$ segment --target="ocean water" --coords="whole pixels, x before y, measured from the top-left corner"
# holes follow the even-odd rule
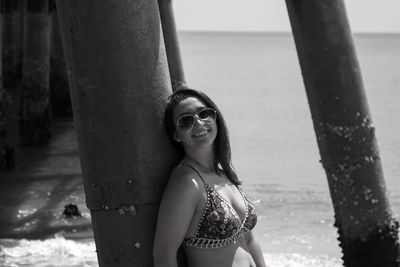
[[[247,195],[256,205],[259,221],[254,231],[262,245],[265,258],[269,266],[284,267],[335,267],[342,266],[336,230],[333,226],[333,210],[325,174],[319,162],[319,154],[293,39],[290,33],[202,33],[184,32],[179,35],[186,78],[190,86],[204,91],[212,97],[222,110],[230,132],[233,161]],[[397,215],[400,211],[400,180],[396,179],[400,173],[400,104],[400,92],[398,88],[400,84],[400,35],[363,35],[354,35],[355,43],[380,150],[385,178],[393,211]],[[0,239],[0,266],[97,266],[94,243],[91,238],[78,241],[65,238],[62,232],[49,239],[37,241],[22,239]],[[77,200],[84,211],[84,200],[82,188],[78,187],[75,192]],[[27,216],[35,210],[22,210],[20,216]],[[72,167],[78,169],[80,164],[76,161]],[[69,128],[67,135],[73,134]]]
[[[317,262],[315,266],[341,266],[341,252],[338,246],[336,230],[333,226],[333,210],[325,174],[319,160],[320,158],[293,38],[291,34],[227,33],[207,33],[197,34],[187,33],[181,35],[183,57],[187,80],[191,86],[207,92],[221,107],[230,131],[234,164],[247,192],[257,204],[260,217],[260,222],[255,230],[260,238],[267,259],[271,259],[273,266],[302,266],[302,260],[295,255],[301,255],[307,263],[303,266],[313,266],[312,262]],[[400,83],[400,35],[355,35],[354,40],[364,80],[365,87],[380,149],[384,172],[392,206],[396,215],[400,213],[400,182],[397,178],[400,173],[400,130],[399,107],[400,94],[398,87]]]

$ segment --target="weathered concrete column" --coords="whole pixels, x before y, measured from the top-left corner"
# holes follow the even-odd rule
[[[361,74],[355,51],[343,1],[339,0],[330,0],[326,1],[314,0],[308,1],[286,0],[311,112],[323,166],[326,172],[335,213],[335,225],[338,229],[340,245],[343,251],[344,266],[399,266],[398,222],[394,220],[389,206],[374,129],[363,86]]]
[[[20,19],[18,11],[18,0],[2,0],[1,3],[2,34],[1,36],[2,48],[3,81],[5,87],[10,87],[14,85],[18,80],[19,69],[21,66],[20,47],[19,40],[20,42],[19,19]]]
[[[10,132],[9,126],[10,116],[7,103],[8,95],[3,86],[2,71],[2,61],[0,61],[0,171],[6,170],[10,170],[14,169],[15,165],[14,150],[14,146],[9,138]],[[2,25],[2,21],[0,19],[0,37],[1,35]],[[0,42],[0,51],[2,51],[2,42]]]
[[[158,0],[159,7],[164,39],[165,47],[167,54],[169,70],[173,92],[174,91],[186,86],[186,83],[180,51],[173,10],[172,0]]]
[[[52,21],[51,43],[50,64],[50,94],[51,100],[52,114],[54,117],[67,116],[72,116],[72,109],[70,97],[68,81],[63,50],[61,38],[57,12],[56,7],[54,0],[51,0],[52,14],[51,13]]]
[[[90,208],[99,266],[152,266],[153,260],[152,253],[157,214],[160,198],[172,167],[177,161],[176,154],[168,140],[163,123],[163,117],[166,100],[171,91],[167,62],[157,4],[156,0],[56,0],[70,87],[74,118],[76,125],[87,206]]]
[[[7,93],[1,85],[0,88],[0,171],[4,171],[13,170],[15,167],[15,145],[10,137],[12,130],[10,130],[10,120],[12,119],[9,108],[9,104],[6,100],[9,98]]]
[[[51,115],[49,89],[49,70],[50,48],[51,24],[48,0],[29,0],[27,3],[27,12],[25,20],[25,24],[23,70],[23,75],[21,99],[21,108],[20,129],[21,143],[24,145],[38,145],[48,143],[51,136],[50,125]]]
[[[6,112],[6,107],[5,103],[6,99],[5,90],[3,89],[2,74],[2,63],[0,60],[0,171],[7,170],[7,160],[6,153],[8,145],[7,138],[7,128],[5,110]],[[1,48],[1,41],[0,43],[0,50]],[[0,28],[0,34],[1,32],[1,26]],[[0,27],[1,25],[1,20],[0,22]]]
[[[20,71],[19,76],[22,77],[23,61],[24,38],[25,26],[25,22],[27,11],[27,1],[29,0],[18,0],[18,4],[19,22],[19,56],[20,60],[19,73]]]

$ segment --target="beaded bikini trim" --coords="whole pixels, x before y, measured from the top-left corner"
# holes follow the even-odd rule
[[[189,238],[184,241],[184,245],[199,248],[204,248],[208,249],[219,248],[224,247],[233,243],[236,243],[238,238],[243,235],[244,232],[250,231],[246,228],[242,228],[238,233],[231,237],[224,239],[216,239],[196,238]]]

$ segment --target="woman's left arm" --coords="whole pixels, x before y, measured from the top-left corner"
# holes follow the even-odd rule
[[[249,249],[249,251],[256,265],[256,267],[267,267],[266,263],[265,262],[260,243],[256,240],[252,231],[245,233],[245,239]]]

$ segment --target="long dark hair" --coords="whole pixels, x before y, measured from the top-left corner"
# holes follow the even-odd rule
[[[175,125],[173,114],[174,108],[183,100],[189,97],[193,97],[196,98],[202,102],[208,107],[214,109],[217,113],[217,130],[218,130],[216,138],[214,142],[214,167],[217,172],[223,171],[231,182],[236,185],[240,185],[241,183],[238,178],[231,163],[231,151],[227,127],[224,119],[220,111],[216,105],[205,93],[192,89],[180,89],[175,92],[168,98],[168,102],[166,107],[164,119],[168,136],[172,144],[176,147],[183,157],[185,152],[182,144],[174,139]]]

